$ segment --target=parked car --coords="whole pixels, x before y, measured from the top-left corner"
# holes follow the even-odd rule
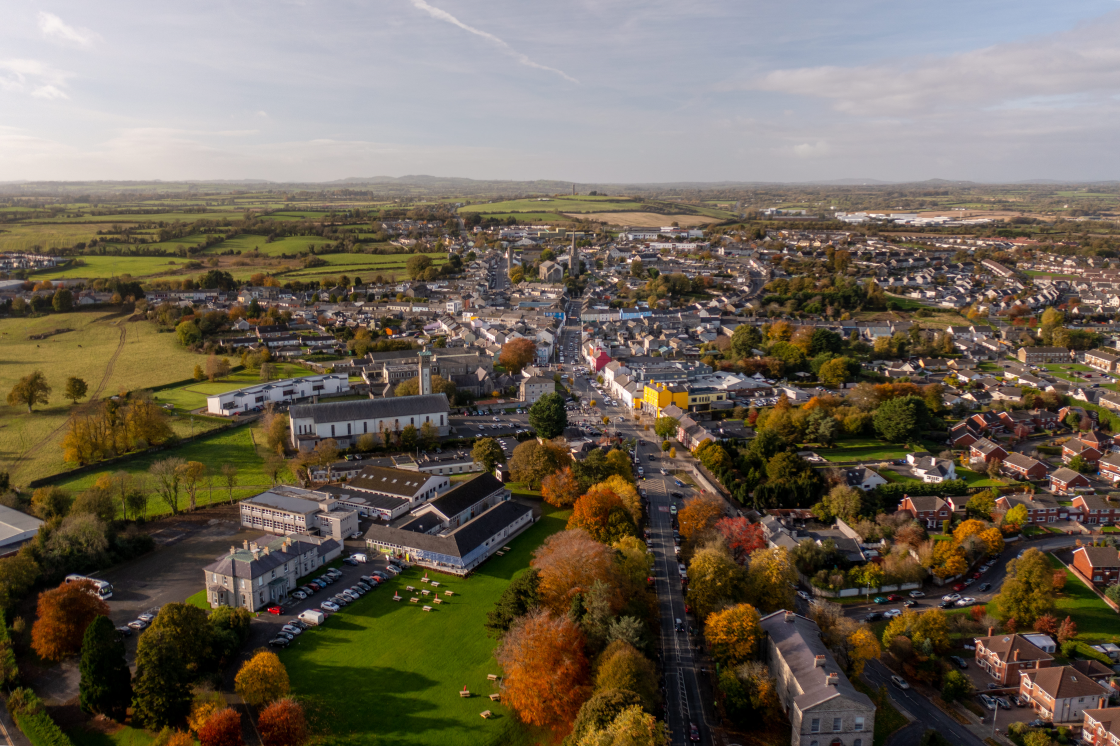
[[[374,587],[362,581],[360,581],[355,585],[364,592],[369,592]],[[375,587],[376,583],[373,584]]]
[[[809,594],[802,590],[799,590],[795,593],[798,597],[806,601],[810,600]]]
[[[267,606],[266,610],[271,614],[276,615],[280,615],[282,612],[282,607],[278,604],[273,603]]]
[[[293,597],[299,600],[306,600],[307,594],[297,589],[291,593]]]
[[[956,603],[955,601],[943,601],[939,604],[939,608],[946,609],[955,607]]]
[[[1029,722],[1027,726],[1034,728],[1048,728],[1051,724],[1047,721],[1040,719],[1036,719]]]
[[[997,697],[996,700],[1001,707],[1005,709],[1011,709],[1011,704],[1009,700],[1005,697]]]
[[[1017,707],[1021,708],[1028,705],[1028,698],[1022,695],[1016,695],[1011,698],[1012,703]]]
[[[903,606],[907,608],[912,608],[917,606],[918,602],[913,599],[908,599],[903,602]]]
[[[902,600],[902,597],[896,594],[890,594],[887,598],[888,601],[893,602],[897,602]]]
[[[993,711],[997,709],[998,705],[995,699],[986,694],[980,694],[979,698],[985,708]]]
[[[912,590],[908,595],[912,598],[920,598],[925,596],[926,594],[919,590]]]
[[[910,689],[910,685],[901,676],[895,675],[891,675],[891,681],[899,688],[905,690]]]
[[[952,601],[954,602],[960,599],[961,597],[959,593],[952,593],[954,594],[949,594],[942,597],[942,601]]]
[[[281,629],[281,631],[297,636],[302,633],[303,629],[292,624],[285,624]]]
[[[984,582],[986,583],[981,583],[978,587],[978,592],[987,592],[991,587],[990,583]]]
[[[336,568],[330,568],[326,570],[326,574],[337,579],[342,578],[342,572]]]
[[[883,613],[884,618],[891,619],[900,616],[903,612],[899,609],[890,609]]]
[[[876,596],[873,600],[874,603],[880,605],[888,603],[887,597],[881,596]]]
[[[968,669],[968,663],[961,657],[954,655],[953,656],[949,656],[950,660],[961,669]]]
[[[137,619],[127,624],[128,627],[135,630],[140,631],[144,629],[149,626],[147,622]]]
[[[959,593],[960,592],[964,590],[965,586],[963,583],[959,583],[953,586],[953,590]]]
[[[881,620],[884,616],[879,612],[874,612],[874,611],[867,614],[864,619],[865,622],[873,622]]]
[[[329,600],[321,602],[321,607],[330,612],[337,612],[341,609],[338,605]]]
[[[290,640],[282,636],[278,636],[273,638],[268,641],[268,645],[271,647],[280,648],[287,648],[290,644]]]
[[[976,603],[976,599],[971,597],[963,597],[956,602],[956,606],[961,607],[967,607],[972,605]]]
[[[295,635],[282,630],[275,632],[275,637],[280,638],[285,638],[290,641],[294,639]]]
[[[131,627],[125,625],[115,627],[117,633],[124,637],[130,637],[133,631]]]

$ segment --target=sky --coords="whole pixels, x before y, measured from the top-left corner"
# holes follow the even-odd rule
[[[1080,181],[1120,179],[1120,0],[947,0],[782,0],[569,0],[563,4],[523,0],[193,0],[189,3],[5,0],[0,9],[0,180],[259,179],[308,182],[416,174],[475,178],[620,183],[866,179],[913,181],[936,178],[999,182],[1039,179]]]

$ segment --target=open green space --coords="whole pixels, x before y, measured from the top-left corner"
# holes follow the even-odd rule
[[[568,513],[542,503],[542,519],[508,544],[513,548],[502,557],[492,557],[467,579],[427,571],[430,578],[441,583],[438,591],[451,590],[454,595],[428,613],[407,600],[413,596],[404,587],[429,588],[419,580],[425,571],[414,567],[326,621],[324,626],[308,630],[280,655],[287,668],[295,694],[313,697],[334,704],[333,735],[324,740],[329,743],[476,746],[536,743],[536,735],[521,725],[505,706],[487,699],[496,689],[486,675],[502,673],[492,655],[497,641],[485,633],[485,616],[513,578],[528,567],[532,551],[550,535],[564,528]],[[465,685],[474,696],[464,699],[457,694]],[[496,715],[485,721],[478,714],[489,709]],[[391,600],[398,590],[404,601]]]
[[[836,441],[832,448],[817,448],[810,444],[801,445],[799,450],[810,450],[830,462],[847,461],[869,461],[901,459],[911,452],[904,444],[891,444],[876,438],[853,438]],[[914,444],[918,449],[936,453],[945,448],[931,441],[925,441],[919,444]]]
[[[547,198],[533,198],[467,205],[459,209],[459,212],[499,213],[546,212],[611,212],[639,210],[643,207],[643,203],[628,198],[612,197],[601,198],[593,197],[549,197]]]
[[[245,387],[263,383],[258,372],[242,369],[221,380],[212,382],[204,380],[199,382],[191,381],[178,386],[161,390],[153,394],[153,398],[164,404],[169,403],[182,410],[191,410],[206,406],[206,397]],[[274,363],[276,374],[273,380],[311,375],[316,372],[293,363]]]
[[[123,726],[109,734],[82,727],[70,729],[67,734],[75,746],[149,746],[155,739],[155,735],[145,730],[128,726]]]
[[[1120,617],[1103,601],[1056,558],[1052,554],[1047,556],[1053,568],[1063,570],[1066,574],[1066,583],[1062,591],[1055,600],[1055,616],[1060,620],[1070,615],[1076,625],[1078,633],[1076,639],[1089,643],[1114,642],[1120,639]]]

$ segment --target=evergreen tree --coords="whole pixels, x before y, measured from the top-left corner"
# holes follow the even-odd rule
[[[170,629],[149,629],[140,639],[137,650],[137,670],[134,683],[133,704],[137,718],[147,726],[155,730],[181,722],[189,712],[192,696],[188,673]]]
[[[105,715],[117,721],[123,721],[132,696],[131,675],[125,659],[125,646],[109,618],[105,616],[99,616],[87,627],[83,640],[80,667],[80,703],[82,711]]]

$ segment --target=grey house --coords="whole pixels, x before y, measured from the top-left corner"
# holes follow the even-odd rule
[[[309,537],[287,536],[276,537],[265,543],[244,542],[242,548],[230,547],[230,553],[204,568],[207,599],[213,609],[222,606],[242,607],[250,611],[256,611],[272,603],[278,603],[286,599],[289,593],[297,587],[297,580],[314,571],[341,553],[341,544],[331,539],[310,541]]]

